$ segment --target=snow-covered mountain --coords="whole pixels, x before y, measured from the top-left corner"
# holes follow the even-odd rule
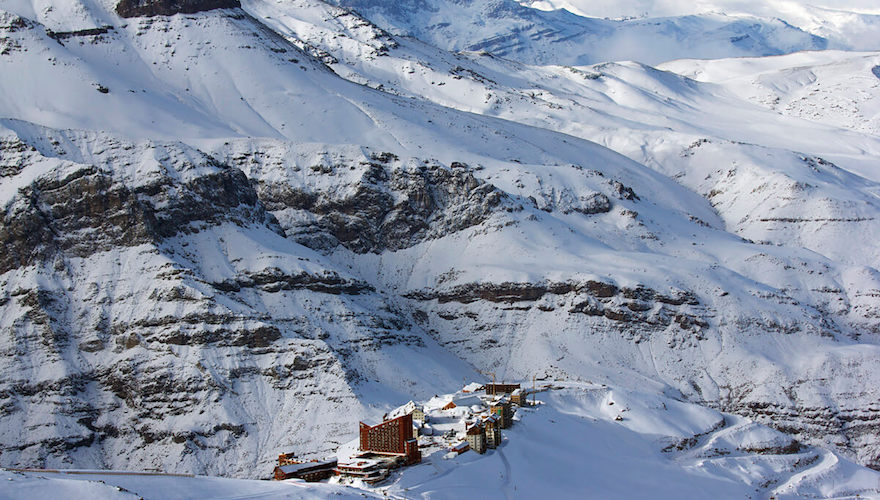
[[[605,19],[584,17],[565,10],[544,11],[524,6],[514,0],[408,0],[393,2],[377,0],[331,0],[336,4],[353,10],[393,33],[412,36],[447,50],[460,51],[487,51],[499,56],[534,64],[554,64],[581,65],[614,60],[635,60],[649,64],[685,57],[714,58],[752,55],[760,56],[826,48],[828,40],[805,32],[779,19],[717,13],[645,19]]]
[[[123,2],[0,0],[0,241],[0,465],[132,468],[264,477],[279,451],[319,458],[355,436],[358,419],[373,420],[398,403],[454,390],[483,370],[501,377],[588,381],[711,407],[774,427],[805,444],[825,446],[864,465],[879,467],[880,298],[880,184],[877,118],[880,54],[823,51],[768,58],[670,62],[658,69],[635,62],[572,67],[525,64],[484,52],[451,53],[449,43],[469,43],[531,20],[529,42],[509,51],[502,45],[481,47],[533,63],[547,63],[541,44],[551,44],[561,61],[595,61],[574,46],[635,27],[497,1],[491,13],[474,3],[349,3],[375,20],[318,0],[244,0],[241,9],[224,0]],[[772,44],[742,51],[728,37],[737,24],[719,15],[694,17],[695,32],[725,33],[723,55],[761,55],[823,46],[821,41],[779,21],[751,26],[750,38],[774,26]],[[561,40],[540,26],[552,20],[558,26],[613,26],[611,34]],[[705,57],[689,39],[676,46],[676,56]],[[495,12],[490,28],[474,29],[474,22]],[[425,37],[427,42],[392,34],[399,30]]]
[[[880,43],[880,8],[874,0],[791,0],[779,1],[733,0],[698,0],[692,1],[670,0],[623,0],[615,2],[597,2],[589,0],[519,0],[520,4],[544,10],[566,9],[585,17],[642,18],[671,17],[723,12],[729,15],[741,15],[783,19],[788,23],[803,30],[828,40],[830,45],[836,48],[845,48],[853,50],[877,50]]]

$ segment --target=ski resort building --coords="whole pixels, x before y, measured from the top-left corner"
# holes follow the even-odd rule
[[[363,452],[368,452],[383,455],[395,455],[405,457],[405,464],[417,463],[421,461],[421,454],[419,450],[418,443],[413,434],[413,421],[412,414],[407,414],[388,420],[374,426],[370,426],[362,422],[360,424],[360,444],[359,449]]]
[[[287,454],[281,453],[283,454],[279,454],[278,461],[278,465],[281,466],[291,464],[303,463],[292,454]]]
[[[520,406],[523,406],[526,399],[527,395],[524,389],[518,388],[511,392],[510,396],[511,402]]]
[[[480,454],[486,453],[487,445],[487,438],[485,428],[481,422],[477,422],[469,427],[466,431],[466,439],[470,449]]]
[[[460,454],[465,452],[470,449],[469,445],[467,441],[462,441],[450,447],[448,451]]]
[[[468,408],[469,407],[482,405],[483,401],[476,395],[465,393],[459,393],[451,396],[445,405],[440,408],[443,410],[449,410],[460,407]]]
[[[484,389],[484,386],[481,384],[473,382],[465,386],[461,391],[463,393],[471,393],[481,391]]]
[[[501,426],[497,415],[492,414],[483,417],[483,425],[485,429],[486,441],[487,448],[495,448],[501,444]]]
[[[521,384],[498,384],[493,383],[489,384],[486,384],[484,390],[487,395],[500,395],[511,394],[516,390],[521,388]]]
[[[297,479],[301,479],[310,482],[317,482],[328,478],[333,474],[337,464],[337,460],[332,460],[320,462],[316,461],[310,462],[293,462],[289,461],[285,458],[285,463],[281,464],[284,455],[279,456],[279,465],[274,468],[274,480]]]
[[[513,415],[513,409],[510,400],[506,397],[501,397],[490,405],[490,413],[498,417],[501,428],[509,428],[512,423]]]
[[[389,420],[408,414],[412,414],[412,420],[418,422],[426,422],[426,415],[422,406],[416,404],[412,401],[409,402],[393,410],[387,414],[384,420]]]
[[[335,474],[355,479],[359,479],[371,484],[379,482],[388,477],[389,472],[382,461],[356,458],[350,461],[338,463]]]

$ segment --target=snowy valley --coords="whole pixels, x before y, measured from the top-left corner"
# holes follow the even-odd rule
[[[434,431],[419,438],[423,455],[420,463],[393,470],[388,478],[374,485],[357,479],[330,479],[331,484],[291,479],[276,481],[233,480],[200,476],[79,470],[65,471],[7,471],[0,473],[12,498],[63,492],[68,495],[107,498],[181,499],[190,498],[462,498],[531,498],[552,492],[556,498],[604,498],[610,495],[628,498],[835,498],[869,497],[876,492],[876,474],[830,452],[801,445],[784,434],[741,418],[661,396],[632,392],[619,392],[597,384],[547,384],[516,409],[511,426],[503,430],[500,444],[481,453],[430,444],[445,441],[439,434],[449,428],[461,440],[471,410],[465,406],[444,410],[438,405],[476,399],[483,393],[458,393],[436,396],[425,402],[426,425]],[[357,451],[357,439],[339,448],[339,466]],[[370,459],[353,460],[361,465]]]
[[[300,0],[0,0],[0,467],[94,470],[78,475],[2,471],[11,499],[50,491],[103,498],[192,496],[195,487],[219,498],[249,495],[310,498],[388,494],[403,498],[531,498],[555,482],[559,497],[634,498],[880,497],[880,93],[880,43],[841,39],[840,13],[818,22],[719,11],[609,19],[583,16],[575,2]],[[537,396],[545,404],[517,410],[517,421],[498,450],[444,460],[440,452],[366,490],[337,485],[247,481],[268,478],[280,452],[307,460],[326,458],[357,437],[358,421],[373,422],[408,399],[425,402],[491,373],[507,380],[532,380],[559,388]],[[236,478],[101,475],[100,471],[122,469]],[[870,24],[878,14],[854,9],[847,18]]]

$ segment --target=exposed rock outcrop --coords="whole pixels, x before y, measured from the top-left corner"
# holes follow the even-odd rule
[[[0,10],[0,56],[5,56],[24,49],[17,39],[12,35],[16,32],[23,29],[28,29],[34,26],[32,22],[9,12]]]
[[[210,284],[217,289],[224,291],[238,291],[244,288],[258,288],[263,291],[272,292],[283,290],[290,290],[303,289],[323,293],[357,295],[361,293],[375,291],[373,287],[363,281],[345,279],[332,272],[326,272],[321,275],[314,275],[306,273],[288,274],[277,268],[267,268],[255,273],[245,273],[236,279]]]
[[[282,182],[259,182],[256,192],[267,208],[277,214],[288,236],[308,247],[320,250],[328,250],[341,245],[357,253],[377,252],[407,248],[426,240],[436,238],[480,224],[501,208],[507,196],[491,184],[476,178],[468,168],[461,164],[456,168],[449,168],[429,161],[416,165],[402,163],[392,155],[378,155],[368,161],[342,163],[312,166],[311,171],[320,176],[336,176],[337,183],[329,190],[314,189],[309,186],[296,187]],[[290,218],[282,216],[285,211],[291,213]]]
[[[216,9],[229,8],[237,8],[241,6],[239,0],[121,0],[116,7],[117,14],[125,18],[147,16],[167,16],[181,13],[188,14]]]
[[[159,177],[132,185],[107,170],[91,165],[76,165],[60,176],[39,178],[19,191],[7,206],[0,211],[0,240],[5,250],[0,259],[0,273],[47,259],[59,251],[80,257],[122,246],[133,246],[150,242],[154,243],[182,232],[198,231],[198,224],[214,224],[224,220],[242,223],[274,224],[274,219],[260,206],[255,192],[242,172],[219,164],[206,156],[201,156],[201,165],[190,165],[187,158],[177,165],[170,161],[169,168],[203,168],[208,171],[181,184],[173,182],[167,177]],[[1,147],[30,154],[30,149],[15,143],[5,143]],[[118,153],[131,145],[118,144]],[[3,171],[13,172],[13,166],[6,166]]]
[[[469,304],[479,301],[510,304],[533,303],[548,295],[563,296],[568,295],[572,297],[572,305],[568,308],[569,313],[604,317],[613,321],[625,323],[644,323],[654,328],[675,323],[683,329],[699,330],[708,326],[707,321],[688,310],[677,310],[674,306],[699,306],[700,302],[692,292],[680,290],[667,294],[662,294],[643,286],[622,289],[612,283],[589,280],[584,282],[526,283],[475,283],[459,285],[447,290],[425,290],[409,292],[404,297],[419,301],[435,301],[439,304],[453,303]],[[547,311],[556,309],[545,304],[536,304],[537,308]],[[527,311],[531,305],[519,306]]]

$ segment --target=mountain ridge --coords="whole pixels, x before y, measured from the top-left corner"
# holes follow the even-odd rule
[[[333,0],[333,4],[351,9],[387,30],[417,38],[447,50],[456,51],[485,51],[522,62],[534,64],[584,65],[613,60],[636,60],[650,64],[686,57],[715,58],[729,56],[761,56],[782,54],[800,50],[817,50],[827,48],[827,39],[807,33],[779,19],[766,19],[713,13],[663,18],[615,20],[583,17],[565,10],[543,11],[524,6],[513,0],[494,0],[490,2],[435,0],[408,1],[391,4],[369,0]]]

